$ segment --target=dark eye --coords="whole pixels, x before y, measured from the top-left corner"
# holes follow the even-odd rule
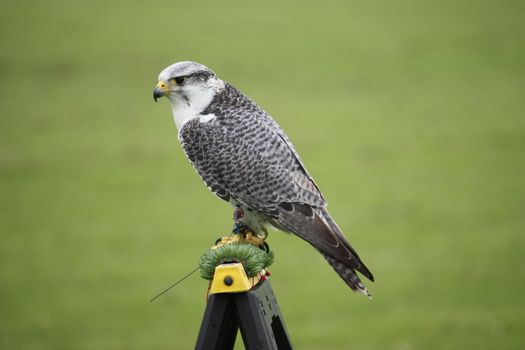
[[[186,79],[186,77],[177,77],[173,79],[175,80],[173,81],[175,81],[177,85],[180,85],[184,83]]]

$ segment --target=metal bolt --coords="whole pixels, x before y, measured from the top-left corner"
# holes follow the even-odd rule
[[[226,276],[223,281],[226,286],[231,286],[233,283],[233,278],[230,276]]]

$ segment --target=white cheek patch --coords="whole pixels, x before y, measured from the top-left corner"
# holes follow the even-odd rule
[[[224,83],[220,80],[215,78],[207,81],[205,84],[197,85],[185,85],[180,89],[179,93],[174,93],[169,95],[169,99],[171,103],[173,116],[178,129],[180,130],[184,125],[188,121],[195,118],[199,118],[201,122],[205,123],[215,119],[216,116],[212,114],[200,116],[200,114],[212,101],[216,94],[220,92],[224,87]]]
[[[172,108],[172,112],[175,123],[178,129],[180,130],[186,122],[196,117],[196,112],[181,99],[178,100],[174,98],[175,99],[170,99]]]
[[[206,123],[215,119],[217,117],[213,114],[206,114],[208,115],[203,115],[199,117],[199,121],[202,123]]]

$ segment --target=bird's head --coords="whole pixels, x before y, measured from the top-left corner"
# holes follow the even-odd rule
[[[214,94],[224,87],[224,83],[217,77],[213,71],[204,65],[195,62],[185,61],[173,64],[164,69],[159,75],[158,82],[153,92],[153,97],[155,101],[165,95],[172,103],[185,103],[191,105],[197,103],[204,98]]]
[[[224,89],[225,83],[216,76],[214,72],[207,67],[199,63],[187,61],[176,63],[164,69],[159,75],[158,82],[153,92],[153,97],[155,101],[164,96],[168,98],[171,104],[172,110],[176,125],[180,130],[185,123],[190,120],[197,117],[209,106],[216,94]]]

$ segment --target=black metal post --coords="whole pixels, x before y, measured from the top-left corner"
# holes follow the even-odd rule
[[[286,350],[293,348],[274,294],[269,281],[265,280],[247,292],[235,293],[222,293],[210,295],[204,315],[195,349],[202,350],[232,350],[239,327],[246,349],[275,350],[273,349]]]

